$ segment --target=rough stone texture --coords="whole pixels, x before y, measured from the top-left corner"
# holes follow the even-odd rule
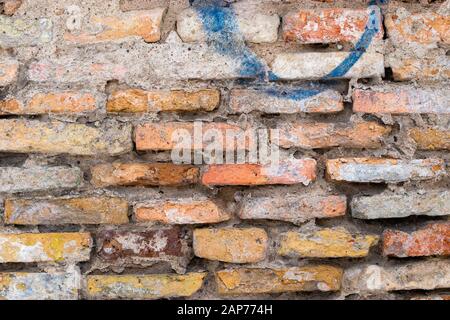
[[[212,111],[220,104],[220,92],[217,90],[209,89],[194,91],[177,90],[167,91],[146,91],[138,89],[129,89],[127,90],[115,91],[108,100],[107,107],[107,112],[126,112],[130,113],[139,112],[177,112]]]
[[[450,223],[434,223],[409,234],[405,232],[394,230],[386,230],[383,234],[383,254],[387,256],[404,257],[431,256],[446,256],[450,255]]]
[[[450,100],[449,96],[450,90],[443,88],[413,88],[406,86],[375,86],[368,90],[355,90],[353,94],[353,112],[376,113],[407,114],[414,113],[449,114],[450,110],[448,107]]]
[[[307,185],[316,179],[316,161],[312,159],[292,159],[294,160],[282,161],[278,165],[242,164],[209,165],[202,174],[202,183],[207,186],[220,185],[257,185],[280,184],[302,184]]]
[[[417,181],[437,178],[446,174],[445,163],[442,159],[426,159],[422,160],[418,159],[408,161],[408,160],[370,158],[347,158],[345,159],[336,159],[327,161],[327,174],[330,179],[336,181],[340,181],[366,183],[368,182],[375,183],[396,183],[406,181]]]
[[[155,163],[151,164],[141,163],[114,163],[112,164],[102,164],[96,166],[91,169],[92,177],[91,183],[97,187],[118,186],[176,186],[192,184],[198,182],[199,170],[197,167],[189,165],[177,165],[170,163]]]
[[[450,260],[426,260],[424,261],[405,263],[387,267],[372,265],[350,268],[345,271],[342,290],[348,294],[355,293],[391,291],[408,290],[430,290],[442,288],[448,288],[450,285]]]
[[[253,111],[257,111],[267,113],[282,113],[291,114],[304,112],[305,113],[335,113],[343,110],[343,101],[342,97],[338,92],[331,90],[325,90],[314,95],[303,99],[296,99],[295,92],[292,98],[289,96],[290,90],[283,91],[282,89],[278,91],[276,89],[258,90],[235,89],[231,91],[230,100],[230,112],[235,113],[249,113]],[[283,92],[286,92],[286,96],[283,96]]]
[[[335,228],[337,229],[331,229],[326,228],[314,231],[296,232],[292,231],[282,234],[279,244],[278,254],[282,256],[286,256],[318,258],[331,258],[350,257],[354,258],[367,256],[371,246],[375,245],[378,240],[378,236],[374,235],[353,235],[345,229]]]
[[[0,300],[76,300],[79,298],[80,282],[80,278],[79,270],[69,273],[38,273],[14,272],[0,273]]]
[[[330,266],[320,265],[316,266],[296,267],[277,269],[267,269],[247,268],[223,270],[216,272],[216,281],[219,294],[226,295],[241,295],[271,293],[293,292],[306,291],[319,291],[326,292],[339,290],[341,285],[342,269]]]
[[[138,204],[135,210],[135,218],[137,222],[160,222],[166,224],[198,224],[217,223],[229,220],[231,216],[230,212],[214,202],[208,199],[202,200],[185,199],[181,200],[153,201],[142,204]]]
[[[243,199],[237,215],[242,219],[261,219],[287,221],[297,224],[317,218],[331,218],[345,215],[346,209],[346,196],[306,195],[284,195],[275,197],[248,197]]]
[[[19,234],[0,234],[0,263],[17,262],[63,262],[68,261],[73,262],[82,261],[86,261],[90,259],[90,253],[92,245],[92,240],[89,233],[23,233]]]
[[[96,128],[81,124],[74,124],[56,121],[48,122],[44,122],[32,120],[0,120],[0,152],[27,153],[36,153],[86,155],[95,155],[99,154],[116,155],[126,153],[132,150],[131,129],[130,125],[124,125],[116,123],[110,123],[101,128]]]
[[[97,254],[101,260],[118,265],[151,265],[157,262],[166,262],[170,263],[173,269],[184,274],[185,268],[191,257],[191,250],[185,238],[181,228],[175,227],[168,228],[148,229],[142,231],[134,230],[108,230],[98,233],[96,237],[97,245]]]
[[[450,130],[447,130],[432,128],[423,129],[419,128],[413,128],[408,131],[409,136],[414,140],[418,148],[422,150],[450,150]]]
[[[145,299],[153,299],[183,297],[189,297],[198,291],[202,286],[207,273],[189,273],[185,275],[159,274],[155,275],[112,275],[88,276],[86,280],[87,284],[87,295],[89,299],[136,299],[140,300]]]
[[[53,25],[52,20],[46,18],[42,18],[38,20],[25,20],[2,16],[0,16],[0,46],[3,48],[8,48],[22,46],[33,46],[42,45],[52,40],[53,34]]]
[[[5,205],[4,220],[6,224],[27,225],[52,225],[75,224],[124,224],[129,222],[128,215],[128,202],[119,198],[97,197],[84,197],[82,198],[30,199],[9,199],[5,200]]]
[[[277,41],[278,35],[278,28],[280,23],[280,19],[278,15],[274,14],[271,15],[251,12],[241,12],[236,14],[236,19],[237,27],[246,41],[256,43],[271,43]],[[203,24],[199,15],[195,9],[189,8],[179,14],[177,20],[177,31],[179,35],[184,42],[188,42],[207,41],[207,36],[205,33]]]
[[[55,166],[53,167],[30,167],[26,168],[14,167],[0,167],[0,192],[5,193],[34,192],[32,191],[49,191],[74,189],[81,186],[83,182],[83,175],[80,169],[75,167],[59,166]]]
[[[431,191],[422,194],[413,192],[406,194],[383,194],[371,196],[359,196],[352,199],[351,206],[351,210],[353,218],[366,219],[402,218],[415,215],[434,216],[439,216],[448,215],[450,211],[450,192],[446,191]]]
[[[284,125],[280,128],[279,137],[279,145],[284,148],[298,147],[306,149],[312,149],[336,147],[339,146],[349,148],[376,148],[380,147],[384,136],[388,135],[391,131],[389,127],[381,126],[374,122],[365,122],[352,124],[318,123],[320,122],[308,123],[301,123],[295,122]]]
[[[307,44],[312,43],[357,42],[361,37],[367,26],[373,29],[376,33],[375,37],[379,39],[383,38],[383,31],[381,14],[378,7],[374,6],[365,9],[356,10],[350,9],[326,9],[306,10],[302,9],[288,13],[283,19],[283,38],[288,41],[294,41]],[[375,23],[369,25],[373,20]]]
[[[203,228],[205,229],[194,229],[193,242],[194,254],[198,257],[204,258],[210,260],[215,260],[233,263],[253,263],[261,261],[265,258],[268,247],[268,237],[264,229],[252,228],[239,229],[235,228],[215,229]]]
[[[349,54],[345,52],[303,52],[301,53],[281,53],[277,55],[271,65],[273,73],[279,78],[283,80],[316,80],[328,76]],[[362,58],[343,75],[338,77],[347,79],[356,78],[376,78],[384,75],[384,59],[382,54],[371,52],[367,52]]]

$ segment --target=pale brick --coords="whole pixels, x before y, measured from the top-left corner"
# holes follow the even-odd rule
[[[391,67],[393,75],[394,81],[409,81],[413,80],[434,81],[445,81],[450,79],[450,57],[439,51],[436,51],[424,57],[412,57],[405,56],[403,52],[395,52],[386,56],[386,65]]]
[[[101,260],[110,264],[123,266],[124,265],[150,265],[160,262],[166,262],[170,264],[174,270],[180,273],[184,273],[187,265],[191,257],[191,249],[185,236],[181,228],[177,227],[171,227],[169,228],[159,228],[140,230],[107,230],[99,232],[96,237],[97,245],[97,253]]]
[[[118,155],[126,153],[133,149],[131,138],[131,126],[117,123],[118,122],[110,122],[98,128],[76,123],[68,123],[56,121],[46,122],[31,120],[0,120],[0,152],[25,153],[38,153],[61,154],[86,155]]]
[[[244,229],[232,228],[212,229],[206,228],[204,229],[195,229],[193,235],[193,242],[194,254],[198,257],[210,260],[215,260],[232,263],[255,263],[264,260],[268,247],[268,237],[264,229],[254,228],[246,228]]]
[[[355,293],[390,291],[409,290],[432,290],[450,287],[450,260],[427,260],[424,261],[401,264],[385,267],[381,267],[377,265],[361,266],[357,266],[346,270],[344,275],[343,290],[346,294]]]
[[[397,230],[386,230],[383,234],[383,254],[387,256],[404,257],[433,256],[446,256],[450,255],[450,222],[444,222],[442,223],[436,223],[428,225],[413,232],[409,233]]]
[[[179,144],[178,137],[181,136],[190,138],[190,143],[186,148],[205,150],[213,138],[217,137],[218,140],[213,140],[218,142],[220,141],[224,151],[233,151],[237,149],[243,149],[248,150],[252,148],[256,148],[256,136],[252,135],[252,131],[243,129],[239,126],[226,123],[192,122],[170,122],[166,123],[149,123],[138,125],[135,130],[135,137],[136,149],[139,151],[164,151],[173,150],[174,148],[184,146]],[[228,133],[231,138],[226,138]],[[197,143],[197,137],[200,145]]]
[[[98,197],[78,197],[80,198],[28,199],[6,199],[4,206],[5,207],[4,218],[5,224],[28,225],[53,225],[76,224],[123,224],[128,223],[128,202],[120,198]]]
[[[357,42],[362,36],[367,29],[372,30],[375,38],[382,39],[383,33],[382,19],[379,7],[371,6],[366,9],[349,9],[337,8],[315,9],[302,9],[290,12],[283,19],[283,38],[288,41],[294,41],[305,44],[318,43]]]
[[[38,273],[14,272],[0,273],[0,300],[76,300],[79,298],[80,280],[79,270],[71,273]]]
[[[71,262],[86,261],[90,259],[90,252],[93,243],[89,233],[23,233],[19,234],[0,234],[0,263],[20,262],[24,263],[33,262]]]
[[[218,107],[220,100],[220,91],[212,89],[207,89],[192,91],[181,90],[161,91],[146,91],[138,89],[130,89],[126,90],[121,90],[113,92],[107,103],[107,112],[126,112],[130,113],[141,112],[184,112],[207,111],[211,111]]]
[[[281,161],[278,165],[244,164],[234,164],[212,165],[207,166],[202,176],[202,183],[207,186],[222,185],[259,185],[282,184],[301,184],[308,185],[316,179],[316,161],[313,159],[306,158],[304,159],[293,159]]]
[[[286,90],[275,88],[274,89],[260,90],[236,89],[232,90],[229,104],[230,112],[235,113],[249,113],[253,111],[258,111],[264,113],[285,113],[289,114],[298,113],[334,113],[342,111],[344,109],[342,96],[338,92],[331,90],[316,91],[312,89],[296,90]]]
[[[187,297],[191,296],[199,290],[202,286],[207,273],[188,273],[184,275],[163,274],[141,275],[93,275],[87,276],[87,298],[92,299],[155,299],[181,297]]]
[[[340,290],[343,271],[340,268],[324,265],[314,266],[296,267],[277,269],[268,269],[246,268],[222,270],[216,272],[216,281],[219,294],[226,295],[243,295],[290,292],[313,291],[319,291],[323,292],[336,291]]]
[[[177,165],[170,163],[115,163],[111,164],[103,164],[95,166],[91,169],[92,177],[91,183],[97,187],[118,186],[177,186],[193,184],[198,182],[199,176],[199,168],[189,165]]]
[[[380,125],[375,122],[348,123],[322,123],[318,122],[310,123],[301,123],[295,122],[279,126],[279,145],[283,148],[299,147],[306,149],[329,148],[334,147],[357,148],[376,148],[381,147],[383,139],[390,133],[391,129],[388,127]]]
[[[450,103],[450,90],[443,87],[438,88],[424,87],[416,88],[408,86],[382,86],[378,87],[373,87],[369,90],[362,90],[358,89],[353,92],[353,112],[376,113],[407,114],[421,113],[442,114],[450,114],[450,109],[448,106]]]
[[[423,150],[450,150],[450,130],[446,130],[437,128],[429,128],[425,129],[417,128],[412,129],[408,130],[408,135],[414,140],[416,144],[418,149]]]
[[[194,224],[217,223],[229,220],[231,218],[231,214],[225,208],[213,201],[209,200],[203,200],[185,199],[183,200],[160,200],[138,204],[135,210],[135,217],[137,222],[160,222],[166,224]]]
[[[90,93],[67,91],[65,92],[39,93],[32,96],[28,101],[24,101],[21,99],[9,99],[0,101],[0,114],[26,115],[30,115],[52,113],[83,113],[92,112],[97,109],[95,97]]]
[[[242,35],[242,36],[246,41],[256,43],[269,43],[277,41],[278,33],[278,29],[280,22],[280,18],[275,14],[264,14],[256,12],[246,12],[244,11],[236,13],[230,9],[222,8],[220,13],[225,16],[230,15],[235,16],[236,24],[234,31],[233,26],[227,26],[226,31],[229,28],[236,33],[235,37]],[[179,35],[184,42],[193,42],[211,40],[206,33],[204,24],[213,23],[215,21],[209,21],[206,19],[203,21],[197,10],[192,7],[181,12],[177,18],[177,31]],[[200,10],[207,10],[207,8],[201,8]],[[214,35],[209,36],[214,39]]]
[[[53,37],[53,25],[52,20],[45,18],[41,18],[36,20],[32,19],[23,19],[0,16],[0,46],[4,48],[26,46],[34,46],[43,45],[51,41]]]
[[[338,181],[365,183],[395,183],[407,181],[417,181],[433,179],[446,175],[445,162],[440,159],[426,159],[404,160],[376,158],[340,158],[342,159],[327,160],[326,166],[327,170],[327,175],[331,180]]]
[[[374,235],[354,235],[342,228],[337,228],[333,229],[327,228],[308,232],[296,232],[292,231],[282,234],[279,242],[278,255],[285,256],[307,258],[339,258],[344,257],[355,258],[367,256],[371,247],[375,245],[378,241],[378,236]]]
[[[6,86],[11,84],[17,80],[18,75],[19,63],[16,61],[9,59],[0,59],[0,87]]]
[[[53,190],[57,191],[73,189],[81,186],[83,182],[83,174],[81,170],[75,167],[56,166],[54,167],[31,167],[27,168],[13,167],[0,167],[0,192],[6,193],[32,192],[37,191],[49,191]]]
[[[256,197],[244,198],[238,212],[240,219],[261,219],[286,221],[298,224],[310,220],[317,218],[331,218],[345,215],[346,209],[346,196],[294,195],[284,195],[276,197]]]
[[[318,80],[327,76],[346,59],[349,53],[345,52],[303,52],[299,53],[281,53],[275,56],[272,66],[272,70],[275,76],[282,80]],[[356,78],[376,78],[384,75],[384,58],[381,53],[367,52],[343,75],[338,77],[347,79]]]
[[[108,16],[104,17],[96,16],[92,17],[86,29],[95,29],[97,32],[82,31],[75,34],[68,32],[64,34],[65,41],[73,42],[77,44],[88,44],[105,42],[118,40],[122,40],[136,37],[141,38],[146,42],[155,42],[160,40],[161,34],[161,25],[165,9],[163,8],[158,8],[151,10],[145,10],[122,13],[117,16]]]
[[[415,215],[434,216],[450,215],[450,192],[446,191],[434,191],[430,190],[423,194],[412,192],[405,194],[382,194],[370,196],[360,196],[352,198],[351,207],[352,217],[360,219],[372,219],[401,218]]]

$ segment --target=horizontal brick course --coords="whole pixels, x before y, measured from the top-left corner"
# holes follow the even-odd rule
[[[450,150],[450,130],[441,129],[435,128],[429,128],[425,129],[419,128],[415,128],[408,130],[408,135],[414,140],[416,144],[418,149],[423,150]]]

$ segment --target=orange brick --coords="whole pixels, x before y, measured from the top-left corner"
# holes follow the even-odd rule
[[[17,61],[9,60],[3,60],[1,61],[0,62],[0,86],[6,86],[16,81],[17,80],[19,65]]]
[[[65,92],[38,94],[34,95],[27,103],[14,99],[0,101],[0,114],[22,114],[26,115],[52,113],[79,113],[95,111],[96,109],[96,99],[91,93],[73,92],[67,91],[69,92]]]
[[[107,103],[107,112],[125,112],[129,113],[146,112],[170,112],[181,111],[185,112],[204,111],[212,111],[220,104],[220,91],[212,89],[207,89],[195,91],[176,90],[166,91],[146,91],[138,89],[130,89],[126,90],[121,90],[113,92]]]
[[[375,148],[380,147],[384,136],[390,133],[391,129],[387,127],[380,125],[375,122],[367,122],[351,124],[317,123],[296,123],[283,126],[279,132],[279,145],[284,148],[297,147],[308,149],[324,148],[337,147],[337,146],[351,148]]]
[[[160,200],[138,205],[135,210],[136,221],[141,222],[160,222],[166,224],[193,224],[216,223],[222,222],[230,219],[231,217],[230,213],[214,202],[210,200],[199,200],[185,199],[187,200],[166,201]]]
[[[423,150],[450,150],[450,130],[444,130],[431,128],[425,129],[415,128],[408,131],[409,136],[416,142],[418,149]]]
[[[90,23],[101,28],[102,31],[95,33],[83,32],[79,34],[65,33],[63,38],[68,41],[80,44],[98,43],[107,41],[111,41],[129,38],[132,37],[140,37],[147,42],[155,42],[160,40],[161,34],[160,28],[165,9],[161,8],[144,11],[138,11],[122,13],[120,16],[101,17],[95,16],[91,19]]]
[[[22,4],[23,0],[6,0],[2,2],[4,2],[3,11],[5,15],[12,15],[19,9]]]
[[[393,56],[389,56],[386,58],[392,70],[394,80],[397,81],[424,80],[422,81],[445,81],[450,79],[450,66],[448,63],[448,56],[442,55],[437,52],[431,55],[420,58],[410,57],[404,57],[401,52],[400,57]]]
[[[449,222],[431,224],[414,232],[410,233],[394,230],[388,230],[383,233],[383,254],[387,256],[404,257],[431,256],[433,255],[446,256],[450,255],[450,224]]]
[[[247,132],[238,126],[225,123],[203,123],[196,128],[194,123],[172,122],[167,123],[149,123],[137,126],[135,132],[136,149],[141,151],[150,150],[171,150],[177,146],[178,134],[185,134],[189,136],[193,149],[205,149],[210,142],[207,134],[218,134],[222,139],[222,143],[224,150],[234,150],[240,147],[237,142],[245,141],[242,147],[249,150],[251,141],[256,143],[255,139],[251,139],[251,132]],[[200,139],[201,145],[195,144],[197,135]],[[227,133],[231,134],[232,139],[227,139]]]
[[[283,19],[283,36],[286,41],[296,41],[300,43],[325,43],[348,42],[355,42],[360,39],[368,24],[370,28],[376,29],[376,38],[382,39],[383,34],[381,22],[382,21],[379,9],[375,7],[371,7],[366,9],[344,9],[338,8],[307,10],[303,9],[289,13]],[[376,23],[372,25],[372,19]]]
[[[207,166],[202,176],[202,183],[205,185],[258,185],[281,184],[296,184],[301,183],[307,185],[316,179],[316,161],[313,159],[293,159],[286,161],[280,161],[280,164],[276,166],[256,164],[235,164],[213,165]]]
[[[169,163],[115,163],[111,164],[103,164],[95,166],[91,169],[92,177],[91,183],[97,187],[116,186],[175,186],[192,184],[198,182],[199,173],[199,169],[190,165],[177,165]]]

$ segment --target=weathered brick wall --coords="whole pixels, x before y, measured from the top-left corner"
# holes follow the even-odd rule
[[[450,143],[450,1],[330,1],[264,0],[218,1],[158,0],[3,0],[0,20],[0,189],[1,211],[0,238],[0,299],[116,299],[171,298],[366,299],[449,298],[450,281],[450,194],[449,157]],[[265,128],[280,129],[280,169],[274,170],[264,163],[230,164],[176,164],[171,161],[172,133],[181,128],[192,134],[195,121],[202,121],[204,128],[245,132],[250,129]]]

